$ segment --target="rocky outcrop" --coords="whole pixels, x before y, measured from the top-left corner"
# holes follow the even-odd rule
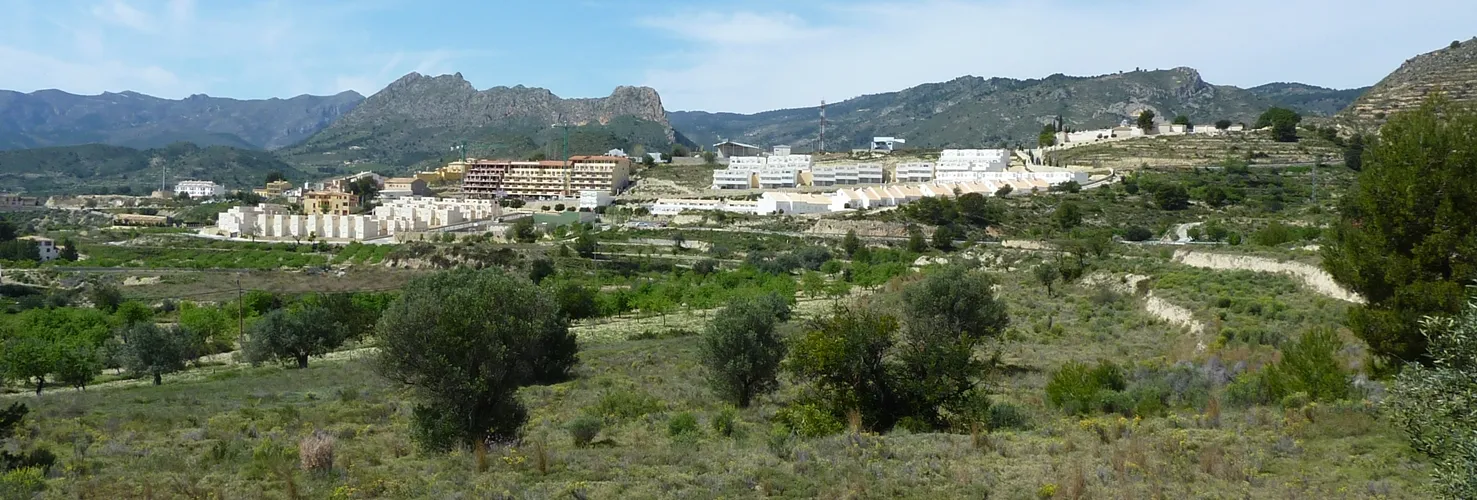
[[[433,77],[411,72],[369,98],[360,106],[333,126],[329,130],[412,122],[419,128],[447,127],[458,128],[478,128],[501,123],[526,121],[547,126],[551,124],[569,124],[573,125],[606,124],[617,116],[631,116],[669,126],[659,95],[655,90],[648,87],[619,87],[607,98],[562,99],[547,89],[520,86],[510,87],[496,87],[479,91],[459,73]]]
[[[1409,59],[1396,70],[1369,90],[1340,114],[1340,118],[1354,124],[1380,124],[1392,114],[1417,108],[1431,94],[1439,92],[1456,102],[1477,102],[1477,38],[1463,42]]]

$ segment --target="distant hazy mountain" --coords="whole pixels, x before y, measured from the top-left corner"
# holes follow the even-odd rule
[[[108,93],[92,96],[75,95],[57,90],[43,90],[27,94],[0,90],[0,150],[97,143],[138,148],[158,147],[182,141],[205,145],[220,145],[257,149],[276,149],[299,142],[327,126],[356,107],[364,98],[352,91],[330,96],[300,96],[288,99],[242,100],[195,95],[181,100],[162,99],[133,92]]]
[[[365,100],[360,106],[304,143],[284,151],[297,163],[327,165],[348,161],[403,166],[449,157],[451,146],[466,141],[477,156],[520,157],[540,151],[553,158],[563,153],[563,132],[551,125],[578,125],[570,133],[570,154],[602,153],[614,147],[631,148],[640,145],[653,150],[670,147],[677,138],[671,128],[656,90],[644,87],[619,87],[607,98],[563,99],[544,89],[519,86],[478,90],[459,74],[431,77],[412,72]]]
[[[124,188],[135,194],[145,194],[160,187],[161,179],[170,190],[178,180],[209,180],[222,183],[233,190],[262,186],[268,173],[276,171],[283,173],[293,180],[301,180],[307,177],[269,152],[220,146],[201,147],[188,143],[177,143],[165,147],[145,150],[98,144],[0,151],[0,184],[6,192],[20,191],[37,194],[85,193],[100,189],[115,193]]]
[[[1388,115],[1418,107],[1432,92],[1442,92],[1448,98],[1458,102],[1477,103],[1477,37],[1464,42],[1456,42],[1451,46],[1411,58],[1392,73],[1367,91],[1339,115],[1340,119],[1352,125],[1381,124]]]
[[[1269,106],[1286,105],[1310,115],[1325,115],[1339,103],[1340,91],[1313,92],[1311,86],[1296,87],[1276,84],[1255,91],[1207,83],[1191,67],[1166,70],[1128,72],[1092,77],[1051,76],[1044,79],[1021,80],[997,78],[962,77],[948,82],[927,84],[896,92],[858,97],[827,106],[826,144],[829,151],[861,147],[873,136],[894,136],[906,139],[910,147],[973,147],[1034,142],[1043,125],[1061,116],[1067,127],[1078,129],[1109,127],[1137,117],[1142,110],[1151,109],[1166,122],[1180,113],[1201,124],[1223,119],[1250,123]],[[700,112],[674,112],[669,114],[673,127],[699,143],[712,144],[724,138],[764,146],[787,144],[802,150],[812,150],[818,138],[819,108],[799,108],[748,115]]]

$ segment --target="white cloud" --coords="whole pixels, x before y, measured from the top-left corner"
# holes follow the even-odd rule
[[[150,15],[134,7],[122,0],[111,0],[105,3],[96,5],[90,11],[96,17],[104,21],[127,27],[140,32],[151,33],[157,31],[158,27]]]
[[[858,3],[832,3],[812,6],[807,14],[739,12],[727,14],[681,11],[642,22],[683,43],[664,60],[664,66],[647,71],[646,83],[660,89],[669,108],[752,112],[785,107],[813,106],[823,99],[837,101],[859,95],[898,90],[926,82],[945,81],[964,75],[1040,78],[1051,74],[1094,75],[1143,68],[1196,67],[1211,83],[1250,86],[1273,81],[1294,81],[1338,87],[1370,86],[1411,56],[1442,47],[1452,39],[1472,36],[1470,22],[1477,17],[1477,2],[1466,0],[1409,0],[1399,9],[1408,12],[1443,12],[1441,16],[1392,16],[1387,0],[1244,0],[1234,3],[1200,0],[1154,0],[1086,3],[1067,0],[927,0],[923,1],[868,0]]]
[[[107,91],[118,91],[132,89],[149,89],[150,92],[167,95],[179,94],[185,90],[180,78],[172,72],[156,65],[135,66],[114,60],[79,63],[59,59],[46,55],[0,45],[0,88],[62,89],[74,93],[95,94]]]

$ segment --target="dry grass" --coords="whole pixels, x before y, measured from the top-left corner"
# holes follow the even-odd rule
[[[327,473],[333,469],[334,463],[334,450],[336,439],[331,435],[321,430],[317,430],[299,442],[299,453],[300,467],[305,471],[316,473]]]

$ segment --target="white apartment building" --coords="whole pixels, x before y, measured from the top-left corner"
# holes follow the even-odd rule
[[[801,174],[812,170],[812,157],[808,155],[775,154],[767,157],[730,157],[727,169],[715,170],[713,176],[713,186],[717,189],[746,189],[754,187],[771,188],[792,188],[801,184]],[[777,152],[789,152],[785,147],[776,147]]]
[[[885,175],[882,165],[878,164],[860,164],[856,166],[858,183],[865,184],[881,184],[885,182]]]
[[[599,207],[609,206],[614,200],[609,192],[602,190],[582,190],[579,194],[578,208],[582,210],[594,210]]]
[[[935,180],[961,182],[981,179],[981,174],[988,172],[1003,172],[1008,168],[1012,152],[1006,149],[975,149],[973,150],[944,150],[934,168],[935,172]]]
[[[201,199],[218,197],[225,195],[225,189],[222,185],[209,181],[188,180],[179,182],[176,186],[174,190],[176,194],[183,193],[187,194],[191,199]]]
[[[837,183],[836,174],[836,169],[833,167],[816,166],[809,172],[810,180],[807,184],[813,186],[822,186],[824,187],[833,186]]]
[[[791,154],[792,148],[787,145],[776,145],[773,149],[773,156],[788,156]]]
[[[749,189],[755,186],[754,174],[756,170],[745,168],[736,168],[730,167],[729,169],[719,170],[715,170],[713,176],[713,184],[716,189]]]
[[[785,188],[793,188],[799,185],[800,176],[801,170],[794,168],[766,168],[765,170],[759,171],[757,175],[760,187],[768,189]]]
[[[895,180],[898,182],[907,182],[914,183],[929,182],[934,180],[934,163],[904,163],[896,165]]]

